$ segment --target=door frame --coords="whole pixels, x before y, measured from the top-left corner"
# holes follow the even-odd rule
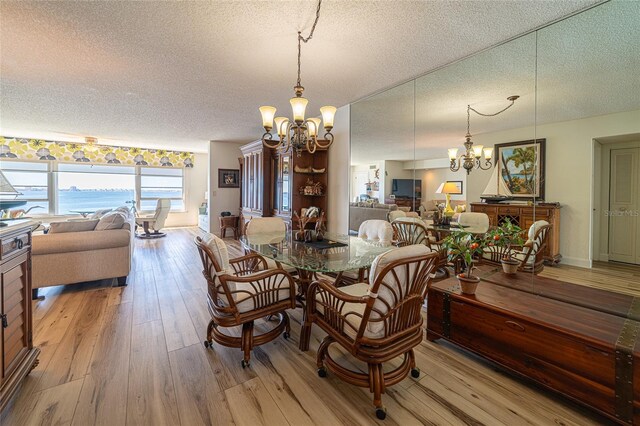
[[[592,186],[593,190],[592,197],[592,232],[593,238],[591,259],[595,260],[609,262],[609,223],[608,216],[604,215],[605,210],[609,209],[610,196],[611,150],[633,148],[640,148],[640,134],[638,134],[638,141],[604,143],[599,140],[609,138],[594,138],[592,148],[594,155],[594,169]]]

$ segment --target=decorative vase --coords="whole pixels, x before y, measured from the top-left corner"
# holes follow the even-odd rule
[[[457,277],[459,281],[462,293],[471,295],[475,294],[478,284],[481,278],[473,276],[469,277],[462,275],[464,274],[459,274]]]
[[[519,261],[512,259],[502,259],[501,262],[503,270],[504,273],[510,275],[516,274],[520,263]]]

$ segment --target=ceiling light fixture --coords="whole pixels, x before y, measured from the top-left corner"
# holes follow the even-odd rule
[[[490,169],[492,165],[493,148],[486,148],[482,145],[473,145],[470,132],[470,112],[472,111],[481,116],[490,117],[498,115],[510,108],[520,96],[515,95],[507,98],[511,103],[505,108],[493,114],[483,114],[468,105],[467,110],[467,128],[466,141],[464,142],[465,152],[458,157],[458,148],[454,148],[448,149],[448,153],[450,161],[450,170],[454,172],[458,171],[462,167],[470,174],[471,170],[475,168],[486,170]],[[480,161],[484,154],[484,162]]]
[[[99,148],[97,144],[97,138],[91,137],[84,137],[85,143],[84,147],[83,145],[83,150],[85,150],[89,152],[96,152],[100,149]]]
[[[332,106],[323,106],[320,110],[324,124],[325,133],[324,140],[318,138],[321,120],[317,118],[310,118],[305,120],[305,112],[308,100],[302,96],[304,88],[301,84],[301,42],[307,43],[312,37],[319,19],[322,0],[319,0],[316,12],[316,17],[308,37],[304,37],[298,31],[298,62],[297,83],[294,88],[295,96],[290,101],[293,113],[293,122],[285,117],[274,117],[277,109],[271,106],[263,106],[259,108],[262,116],[262,121],[265,132],[262,137],[263,144],[267,147],[279,150],[284,153],[293,148],[299,157],[305,148],[309,153],[314,153],[318,148],[325,149],[331,145],[334,138],[331,132],[333,127],[336,108]],[[275,121],[278,140],[273,140],[272,129]]]

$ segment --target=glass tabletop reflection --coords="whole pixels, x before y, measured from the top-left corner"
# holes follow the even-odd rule
[[[307,243],[293,240],[291,233],[276,233],[241,237],[240,241],[244,248],[257,252],[261,255],[297,269],[316,272],[337,272],[370,267],[377,255],[387,252],[394,247],[388,246],[383,246],[363,240],[354,236],[327,233],[322,242]]]

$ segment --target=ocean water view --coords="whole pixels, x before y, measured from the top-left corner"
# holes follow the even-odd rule
[[[73,214],[72,210],[85,210],[89,211],[107,208],[115,208],[121,206],[132,206],[126,202],[135,199],[135,194],[133,190],[63,190],[58,192],[58,208],[56,214]],[[25,205],[17,208],[26,210],[31,207],[36,206],[40,206],[44,208],[34,208],[28,215],[48,214],[49,204],[48,200],[34,200],[29,202]],[[144,198],[154,198],[181,197],[181,191],[167,190],[156,190],[154,191],[144,191]],[[26,198],[35,199],[47,197],[47,191],[41,190],[29,190],[25,188],[17,189],[23,194],[18,198]],[[141,200],[141,210],[154,210],[157,202],[153,200]],[[184,208],[184,203],[180,200],[172,200],[172,210],[180,210]]]

